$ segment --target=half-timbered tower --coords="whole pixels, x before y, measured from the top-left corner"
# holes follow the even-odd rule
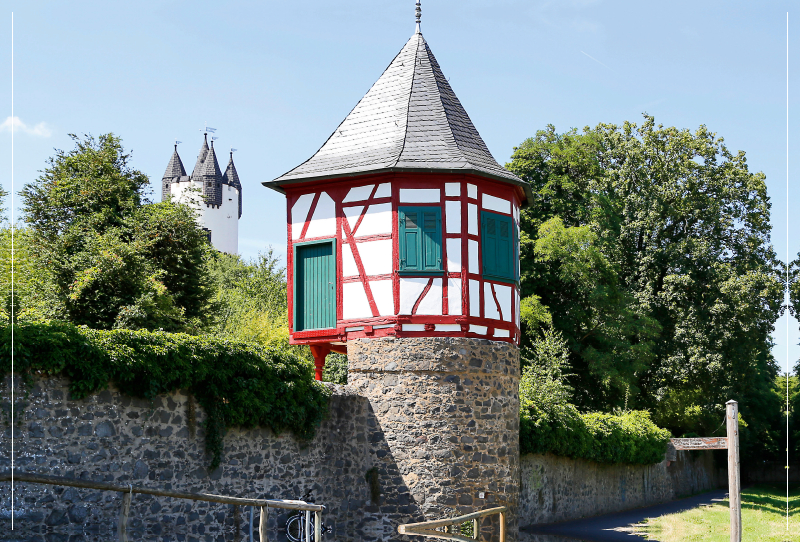
[[[421,5],[416,1],[417,30],[382,75],[319,150],[305,162],[265,185],[286,194],[288,237],[288,294],[291,343],[311,346],[319,380],[329,351],[347,352],[348,387],[369,401],[372,419],[381,432],[388,450],[373,457],[382,490],[388,495],[408,494],[407,506],[397,506],[400,497],[378,502],[374,538],[394,539],[403,523],[439,519],[505,505],[508,511],[504,527],[495,516],[481,521],[479,539],[517,541],[519,485],[519,208],[532,199],[528,185],[496,163],[441,70],[419,29]]]
[[[331,350],[342,351],[347,340],[369,337],[472,337],[519,343],[519,208],[527,201],[527,184],[497,163],[453,91],[419,28],[360,102],[311,158],[278,178],[262,184],[286,194],[288,235],[288,296],[291,343],[312,345],[320,374],[325,355]]]

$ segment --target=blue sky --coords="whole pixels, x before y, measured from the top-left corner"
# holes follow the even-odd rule
[[[7,3],[0,26],[0,105],[0,183],[10,190],[11,10],[15,20],[15,114],[22,124],[15,133],[14,176],[16,189],[35,177],[54,148],[71,148],[67,134],[116,132],[133,152],[133,164],[159,183],[176,138],[184,142],[178,148],[187,169],[195,162],[204,123],[217,128],[219,156],[231,146],[244,189],[244,210],[240,225],[241,254],[251,257],[270,246],[285,253],[285,206],[282,196],[259,186],[307,159],[320,146],[382,72],[414,31],[414,0],[328,0],[192,2],[163,0],[134,2],[29,0]],[[580,0],[423,0],[423,32],[446,76],[497,160],[507,162],[514,146],[551,122],[559,131],[605,122],[639,121],[646,110],[662,124],[694,129],[702,123],[724,137],[730,149],[746,151],[751,170],[765,172],[772,203],[773,242],[782,258],[787,254],[786,139],[786,17],[790,2],[673,1],[663,2]],[[785,366],[787,343],[792,361],[799,357],[797,322],[777,322],[775,357]],[[793,259],[800,250],[797,184],[790,180],[789,204],[791,221],[787,248]],[[800,54],[800,11],[790,19],[790,55]],[[794,107],[800,65],[791,58],[790,107]],[[790,115],[790,152],[796,156],[799,115]]]

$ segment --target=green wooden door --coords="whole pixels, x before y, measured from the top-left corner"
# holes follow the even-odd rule
[[[336,279],[334,245],[332,241],[323,243],[315,243],[296,247],[295,269],[295,331],[336,328]]]

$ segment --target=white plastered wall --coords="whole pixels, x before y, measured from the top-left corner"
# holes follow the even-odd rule
[[[211,231],[211,244],[219,251],[231,254],[238,254],[238,190],[227,185],[223,185],[222,200],[222,205],[218,207],[206,205],[203,201],[202,194],[202,182],[188,181],[189,182],[173,183],[170,188],[172,194],[176,201],[186,204],[197,212],[197,221],[200,226]]]

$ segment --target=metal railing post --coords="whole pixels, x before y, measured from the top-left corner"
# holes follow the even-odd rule
[[[305,542],[311,542],[311,532],[309,526],[310,526],[311,516],[311,512],[307,510],[305,512],[305,522],[304,526],[305,536]]]

